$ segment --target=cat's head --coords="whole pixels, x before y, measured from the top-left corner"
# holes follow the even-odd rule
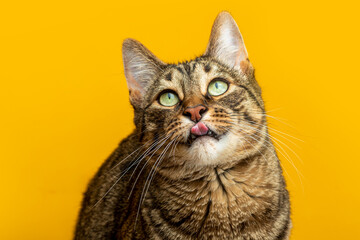
[[[152,147],[158,147],[164,152],[166,157],[175,154],[172,164],[184,164],[200,166],[216,165],[228,161],[237,161],[257,151],[261,141],[265,139],[266,128],[263,102],[261,98],[261,91],[254,77],[254,71],[251,64],[241,35],[236,23],[229,13],[223,12],[217,16],[212,29],[210,39],[204,55],[193,60],[177,64],[166,64],[160,60],[136,40],[126,39],[123,44],[123,58],[126,77],[130,95],[130,99],[135,111],[135,122],[141,142],[149,147],[155,142]]]

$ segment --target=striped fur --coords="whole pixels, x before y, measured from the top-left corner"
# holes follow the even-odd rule
[[[215,21],[208,47],[204,55],[193,60],[176,64],[166,64],[159,60],[140,43],[130,39],[126,40],[123,47],[125,70],[130,92],[130,99],[135,111],[135,131],[120,143],[119,146],[105,162],[91,181],[85,194],[77,225],[74,239],[270,239],[288,239],[291,227],[289,198],[279,161],[276,152],[268,134],[264,104],[261,97],[261,90],[255,79],[252,66],[248,59],[246,50],[235,22],[228,13],[222,12]],[[202,137],[189,144],[190,128],[195,124],[183,115],[184,108],[198,104],[205,105],[208,109],[201,119],[218,137]],[[222,96],[212,97],[207,92],[207,88],[212,79],[222,79],[229,83],[229,89]],[[172,107],[161,106],[157,100],[160,93],[169,89],[179,95],[180,103]],[[235,43],[239,46],[226,46]]]

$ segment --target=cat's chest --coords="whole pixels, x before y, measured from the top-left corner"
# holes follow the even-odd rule
[[[263,216],[266,211],[271,208],[271,202],[274,202],[275,192],[270,185],[266,183],[265,179],[252,179],[251,176],[241,177],[226,171],[216,170],[205,177],[185,183],[169,183],[160,180],[156,182],[158,188],[153,188],[148,198],[145,202],[145,206],[142,212],[147,223],[152,227],[149,228],[156,232],[157,226],[163,229],[167,229],[175,233],[179,231],[181,236],[185,235],[189,237],[195,234],[216,236],[220,239],[225,236],[232,235],[237,235],[252,222],[256,222],[257,216]]]
[[[266,179],[256,179],[251,176],[240,177],[229,172],[217,170],[214,175],[210,176],[208,182],[201,188],[197,190],[201,191],[207,197],[210,205],[209,216],[212,216],[217,219],[226,218],[226,222],[230,224],[230,222],[237,222],[249,219],[252,216],[265,209],[270,204],[268,204],[275,195],[275,193],[270,184],[267,184]]]

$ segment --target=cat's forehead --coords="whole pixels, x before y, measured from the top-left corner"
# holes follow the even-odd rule
[[[156,88],[160,91],[166,89],[170,89],[178,92],[180,90],[184,93],[200,91],[202,87],[208,83],[209,78],[220,75],[225,73],[221,66],[217,63],[209,59],[203,58],[198,58],[193,60],[179,63],[177,64],[169,64],[164,70],[158,79],[157,83],[155,84]]]
[[[184,80],[193,80],[194,75],[199,74],[210,74],[210,72],[219,71],[221,70],[220,66],[215,62],[205,58],[196,58],[196,59],[189,61],[181,62],[177,64],[170,64],[167,69],[166,69],[164,74],[166,78],[166,80],[170,81],[178,76],[182,76]]]

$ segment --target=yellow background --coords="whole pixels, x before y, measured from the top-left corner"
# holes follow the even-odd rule
[[[291,195],[293,224],[292,239],[360,239],[360,212],[359,95],[359,7],[348,1],[256,1],[252,0],[192,1],[67,1],[3,1],[0,5],[0,223],[0,239],[8,240],[13,239],[71,239],[83,192],[89,179],[122,138],[131,132],[134,127],[132,121],[133,113],[129,104],[121,57],[121,46],[123,39],[130,37],[138,39],[164,61],[174,62],[189,59],[202,53],[206,46],[213,21],[221,9],[230,11],[240,27],[259,82],[262,87],[267,108],[274,118],[269,118],[270,126],[291,135],[284,138],[274,133],[300,173],[293,166],[284,156],[279,153]],[[301,158],[301,162],[292,150]]]

